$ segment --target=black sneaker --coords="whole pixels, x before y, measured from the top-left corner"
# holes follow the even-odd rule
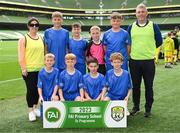
[[[147,117],[151,117],[151,113],[149,112],[145,112],[144,115],[144,117],[149,118]]]
[[[134,116],[135,115],[141,111],[137,108],[133,107],[133,108],[130,113],[130,115]]]

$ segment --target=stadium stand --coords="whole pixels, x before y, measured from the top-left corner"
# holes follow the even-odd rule
[[[25,30],[0,30],[0,41],[3,40],[16,40],[22,37],[27,31]],[[43,32],[41,31],[38,33],[42,36],[43,36]]]
[[[22,37],[22,33],[18,31],[2,30],[0,32],[0,40],[11,39],[12,40],[13,39],[17,39],[21,37]]]
[[[102,25],[103,29],[107,28],[110,24],[109,19],[110,14],[114,11],[120,12],[124,17],[123,26],[127,26],[126,27],[134,21],[135,21],[135,8],[138,4],[142,2],[148,6],[149,16],[153,21],[161,25],[162,24],[163,29],[169,28],[169,29],[175,25],[179,25],[180,19],[180,0],[159,0],[157,3],[157,0],[99,0],[90,0],[92,1],[84,0],[7,0],[9,1],[0,0],[0,29],[12,29],[15,27],[20,30],[24,30],[26,28],[26,24],[29,17],[33,16],[37,17],[42,25],[42,29],[41,30],[51,26],[51,15],[53,11],[59,11],[63,13],[64,19],[63,25],[69,27],[75,22],[80,22],[84,27],[88,27],[84,30],[89,30],[90,25]],[[3,37],[7,38],[7,37],[1,34]],[[101,7],[103,9],[100,9],[100,5]],[[102,18],[102,21],[99,20]]]
[[[82,25],[100,25],[100,20],[96,19],[95,20],[89,19],[91,20],[85,19],[66,19],[63,21],[63,25],[71,25],[73,23],[78,22]],[[28,18],[29,17],[17,16],[11,16],[1,15],[0,18],[0,22],[18,23],[26,23]],[[158,24],[167,24],[174,23],[178,24],[180,21],[180,17],[167,17],[163,18],[151,18],[151,20],[152,20]],[[43,17],[38,17],[39,20],[41,24],[51,24],[51,19]],[[135,21],[135,19],[126,19],[125,17],[123,24],[124,25],[128,25]],[[108,25],[110,24],[109,20],[106,19],[102,21],[103,25]]]
[[[32,17],[31,16],[25,17],[27,16],[13,16],[5,15],[1,15],[0,18],[0,22],[4,22],[17,23],[26,23],[28,19],[28,17]],[[43,17],[38,17],[39,20],[41,24],[50,24],[51,22],[51,20],[47,18]]]
[[[178,0],[158,0],[158,3],[157,0],[110,0],[112,1],[106,0],[93,0],[89,1],[85,0],[9,0],[7,1],[22,3],[37,5],[46,6],[69,8],[73,8],[78,9],[76,8],[85,9],[99,9],[99,5],[100,1],[102,1],[104,10],[105,9],[115,9],[128,8],[132,8],[136,7],[136,5],[143,2],[145,4],[149,7],[154,6],[174,5],[176,5],[180,4],[180,1]],[[0,0],[0,1],[4,1],[5,0]],[[70,3],[72,4],[69,4]]]

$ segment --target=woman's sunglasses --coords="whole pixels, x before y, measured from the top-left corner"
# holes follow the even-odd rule
[[[39,26],[38,22],[37,24],[29,24],[30,27],[39,27]]]

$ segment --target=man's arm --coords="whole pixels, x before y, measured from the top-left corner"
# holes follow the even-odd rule
[[[162,41],[163,43],[162,39],[163,41],[162,36],[162,35],[159,28],[157,24],[153,23],[154,32],[156,44],[156,48],[157,48],[162,45]]]
[[[131,37],[131,33],[132,25],[129,25],[127,29],[127,33],[128,32],[130,37]]]

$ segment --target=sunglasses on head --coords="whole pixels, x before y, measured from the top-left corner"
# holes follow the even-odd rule
[[[39,26],[38,22],[37,24],[29,24],[30,27],[35,27],[33,26],[38,27],[39,27]]]

